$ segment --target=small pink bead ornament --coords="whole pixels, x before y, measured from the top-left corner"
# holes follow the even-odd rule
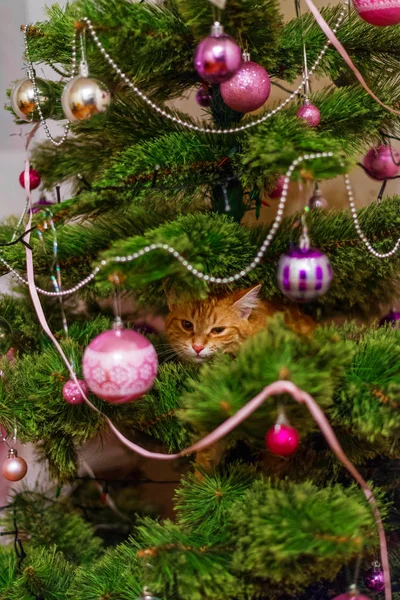
[[[118,328],[104,332],[92,340],[84,352],[83,361],[83,372],[85,380],[92,392],[105,401],[116,404],[128,402],[137,399],[147,392],[152,386],[157,374],[158,360],[156,352],[153,346],[144,336],[133,330]]]
[[[72,378],[64,384],[62,392],[64,400],[69,404],[76,405],[84,403],[84,398],[81,391],[81,388],[86,396],[89,390],[87,383],[83,379],[78,379],[79,387]]]
[[[278,417],[275,425],[270,429],[268,431],[266,435],[266,447],[273,453],[282,456],[289,456],[296,452],[299,445],[300,438],[296,429],[289,424],[283,407],[280,407]]]

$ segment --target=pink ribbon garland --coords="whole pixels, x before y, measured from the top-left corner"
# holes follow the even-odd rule
[[[315,5],[312,0],[305,0],[307,5],[319,26],[325,34],[330,42],[336,49],[352,71],[366,92],[378,103],[393,114],[400,115],[400,111],[388,106],[380,100],[368,86],[363,77],[357,68],[353,63],[349,55],[336,36]]]

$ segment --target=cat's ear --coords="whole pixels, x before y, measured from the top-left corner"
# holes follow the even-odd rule
[[[258,306],[259,302],[259,293],[263,285],[259,284],[247,290],[243,290],[234,294],[235,301],[233,305],[239,312],[241,318],[246,319],[250,317],[252,310]]]
[[[167,288],[164,284],[164,290],[167,302],[168,307],[171,313],[174,309],[175,309],[178,303],[177,301],[176,294],[171,288]]]

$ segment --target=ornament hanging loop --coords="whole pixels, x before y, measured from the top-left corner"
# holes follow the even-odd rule
[[[306,215],[303,213],[301,217],[302,231],[302,232],[299,239],[299,247],[303,250],[309,250],[311,245],[310,240],[308,233],[308,227],[306,221]]]
[[[79,68],[79,72],[80,76],[85,77],[89,77],[89,69],[88,64],[86,58],[86,27],[83,27],[80,32],[80,42],[81,58]]]

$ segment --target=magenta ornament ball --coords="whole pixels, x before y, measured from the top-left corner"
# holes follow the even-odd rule
[[[364,582],[366,587],[371,591],[375,593],[378,593],[384,590],[385,586],[384,579],[384,573],[382,568],[374,566],[365,572],[364,578]]]
[[[297,430],[289,425],[283,424],[277,424],[269,430],[266,435],[266,444],[269,450],[275,454],[282,456],[289,456],[294,453],[295,453],[299,445],[299,436]]]
[[[64,400],[68,403],[74,405],[80,404],[84,403],[84,398],[81,391],[75,381],[71,379],[64,384],[62,392]],[[83,379],[78,379],[81,388],[86,396],[89,390],[87,383]]]
[[[400,326],[400,312],[391,310],[391,311],[380,320],[379,325],[381,327],[390,325],[394,328],[399,328]]]
[[[335,599],[332,600],[371,600],[370,598],[364,595],[359,593],[348,592],[339,595],[333,598]]]
[[[307,100],[299,109],[296,114],[297,118],[303,120],[308,126],[312,127],[316,127],[320,122],[320,112],[318,108]]]
[[[156,352],[152,344],[143,336],[137,332],[127,329],[117,329],[104,332],[92,340],[84,352],[83,361],[83,372],[85,380],[92,392],[105,401],[118,404],[137,399],[147,392],[152,386],[157,374],[158,360]]]
[[[331,264],[327,256],[319,250],[315,248],[303,249],[298,247],[292,249],[286,254],[281,257],[278,266],[277,277],[278,285],[283,294],[293,300],[299,302],[309,302],[326,293],[330,286],[333,276]]]
[[[266,70],[260,65],[251,61],[244,61],[241,65],[238,71],[227,81],[220,85],[221,96],[227,106],[236,111],[245,113],[254,111],[261,107],[266,101],[270,95],[271,87],[270,79]]]
[[[360,17],[368,23],[377,26],[388,26],[398,24],[400,23],[400,0],[353,0],[353,4]]]
[[[41,178],[39,172],[34,169],[30,168],[29,172],[30,190],[34,190],[34,189],[38,188],[41,182]],[[21,186],[25,189],[25,171],[22,171],[22,172],[19,177],[19,181]]]
[[[280,198],[282,194],[285,180],[285,178],[282,174],[279,178],[274,189],[268,194],[269,198],[273,199]]]
[[[228,80],[237,72],[241,65],[242,61],[242,56],[241,49],[231,37],[223,33],[220,35],[211,35],[207,37],[198,45],[195,53],[194,64],[196,70],[200,77],[207,82],[217,84]]]
[[[205,108],[210,107],[212,102],[212,98],[210,90],[207,84],[202,84],[196,93],[196,101],[198,105]]]
[[[363,161],[363,165],[371,178],[378,180],[384,180],[391,177],[394,177],[398,174],[400,167],[396,165],[392,158],[394,158],[396,162],[400,163],[400,154],[393,149],[388,145],[382,145],[371,148],[365,156]]]

